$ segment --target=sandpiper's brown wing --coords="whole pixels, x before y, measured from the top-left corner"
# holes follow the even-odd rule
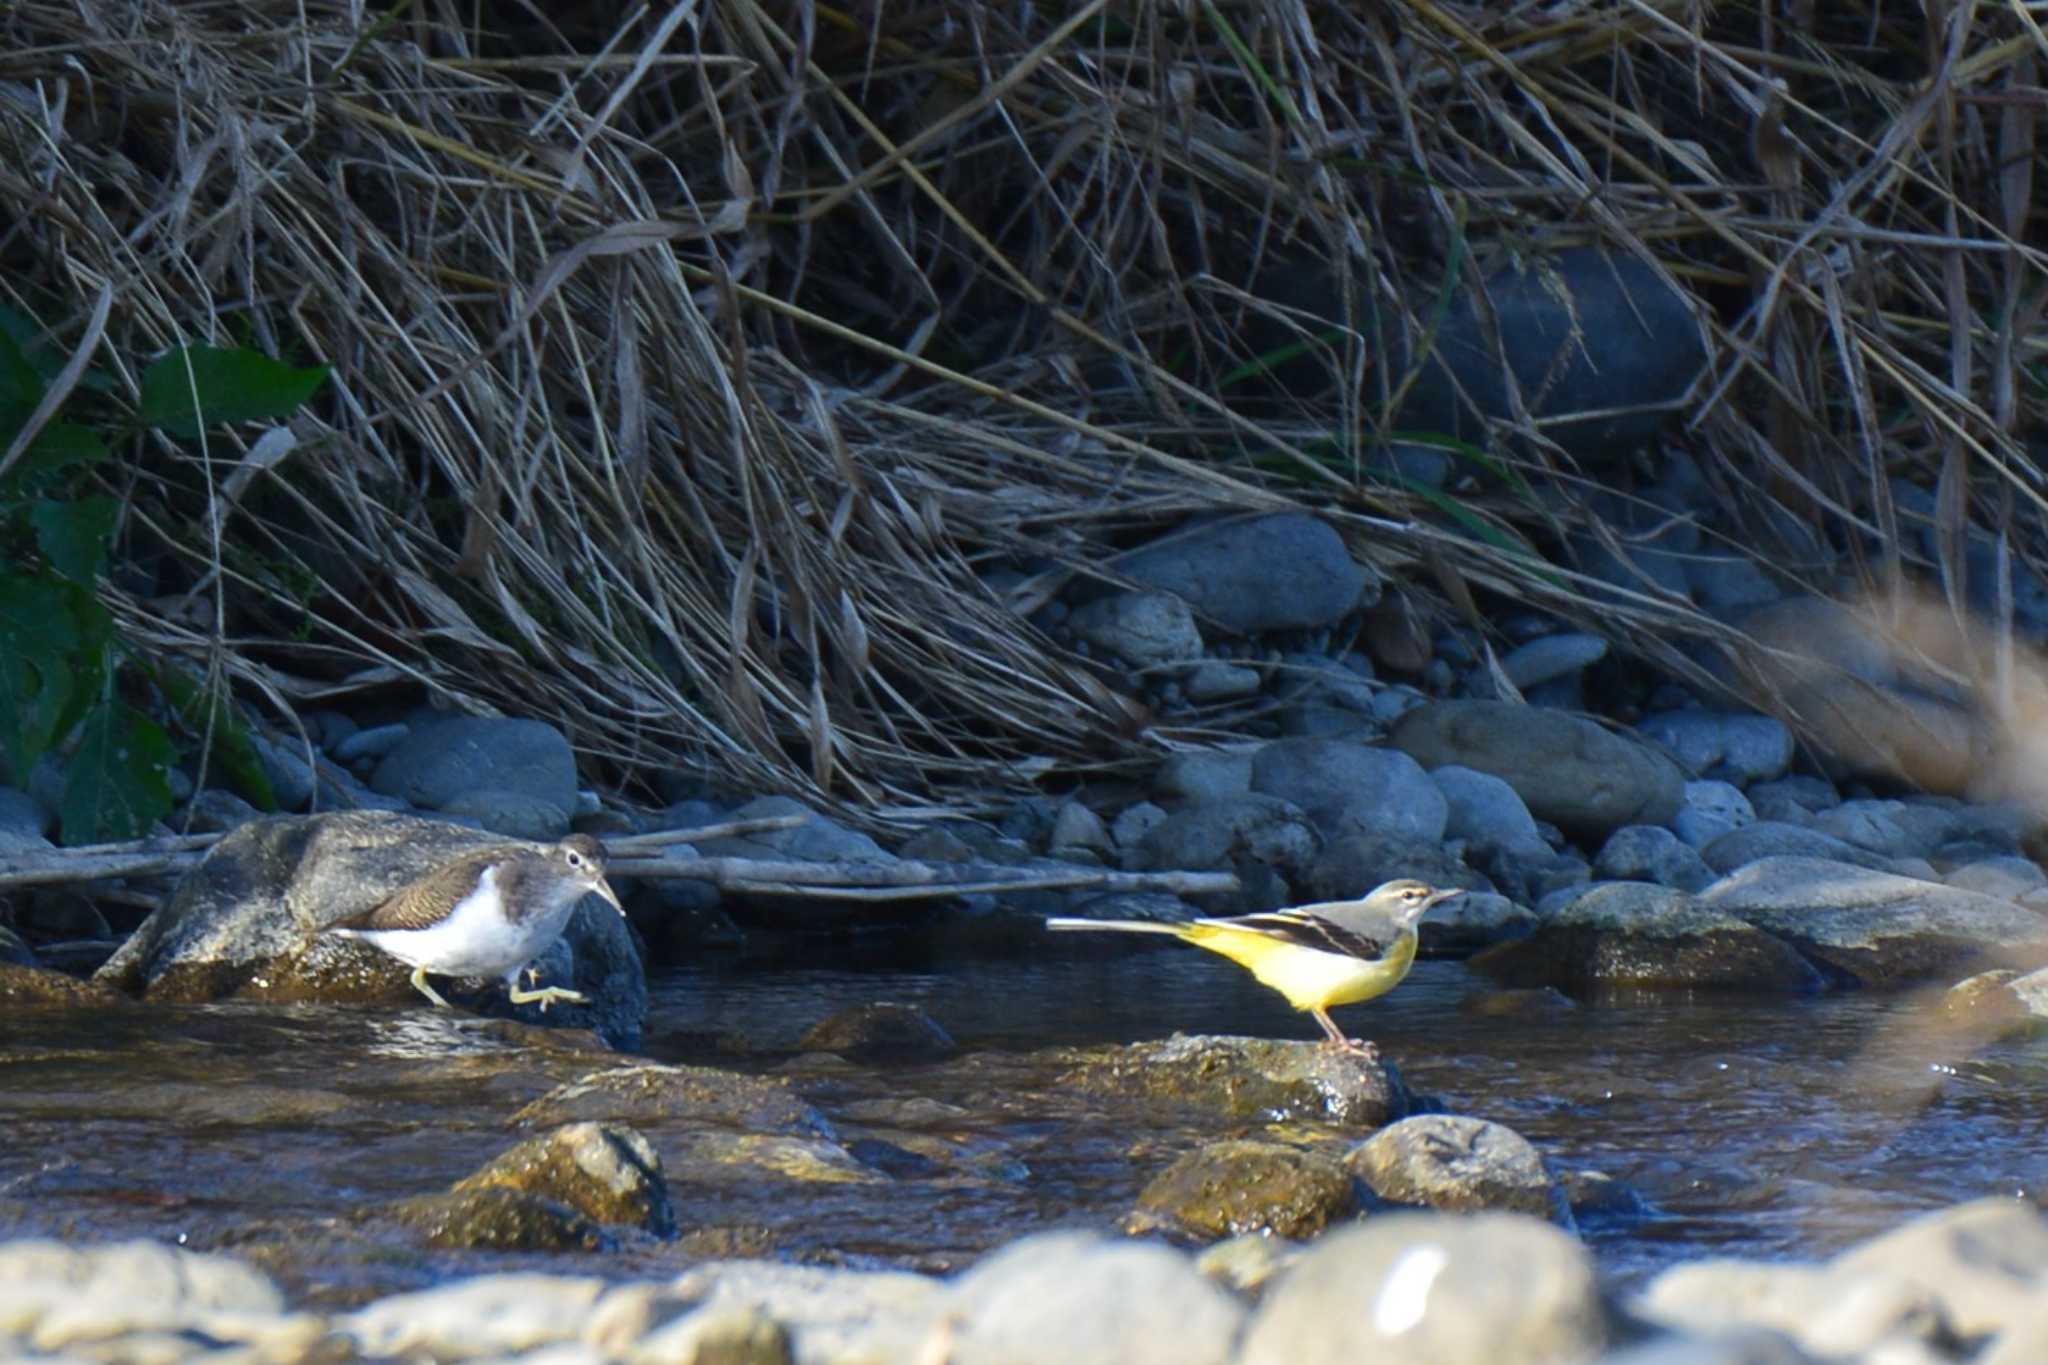
[[[450,907],[475,886],[484,865],[505,855],[505,849],[488,848],[472,851],[407,884],[370,909],[328,925],[327,929],[416,930],[431,927],[445,917]]]

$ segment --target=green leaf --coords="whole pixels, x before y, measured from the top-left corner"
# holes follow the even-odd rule
[[[24,784],[34,763],[65,732],[80,680],[74,662],[81,645],[69,586],[51,577],[0,576],[0,752],[15,784]]]
[[[29,513],[39,550],[57,572],[84,589],[91,590],[103,569],[119,506],[112,499],[102,496],[89,496],[70,501],[39,501]]]
[[[330,372],[326,365],[296,370],[253,349],[194,346],[173,350],[151,365],[142,377],[139,417],[143,422],[181,436],[195,436],[202,425],[213,423],[278,418],[291,414],[316,391]]]
[[[10,426],[0,426],[0,437],[10,440],[30,411],[40,402],[46,388],[45,379],[30,359],[21,340],[11,334],[11,329],[0,328],[0,420],[14,408],[20,407],[20,414]]]
[[[68,845],[139,837],[172,811],[169,773],[176,756],[170,740],[152,719],[124,703],[110,699],[87,713],[77,746],[66,765],[61,812],[62,837]]]
[[[8,472],[6,482],[22,493],[45,491],[63,471],[73,466],[98,462],[107,458],[110,453],[102,437],[92,428],[71,422],[53,421],[46,425],[19,461]],[[0,488],[0,498],[7,492]]]
[[[181,725],[192,734],[201,737],[212,734],[212,750],[205,761],[218,763],[238,791],[261,811],[274,812],[277,808],[275,793],[250,738],[250,732],[239,710],[232,703],[224,684],[210,689],[179,666],[168,664],[156,672],[156,680],[173,707]]]

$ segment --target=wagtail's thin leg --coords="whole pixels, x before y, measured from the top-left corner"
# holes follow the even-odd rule
[[[1327,1045],[1357,1054],[1368,1059],[1377,1059],[1379,1054],[1376,1045],[1370,1041],[1353,1039],[1342,1032],[1324,1009],[1317,1008],[1310,1010],[1326,1035]]]
[[[428,998],[435,1006],[446,1009],[452,1006],[429,985],[426,979],[426,968],[416,966],[410,977],[411,984]]]

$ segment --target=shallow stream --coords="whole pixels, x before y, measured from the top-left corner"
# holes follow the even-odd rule
[[[645,1051],[650,1059],[785,1075],[877,1176],[848,1182],[801,1181],[748,1165],[672,1186],[679,1223],[717,1233],[672,1244],[628,1235],[614,1253],[554,1255],[426,1251],[374,1210],[388,1201],[440,1190],[519,1138],[507,1117],[558,1083],[624,1060],[581,1038],[429,1009],[221,1006],[0,1014],[0,1237],[52,1235],[84,1242],[145,1235],[250,1256],[309,1302],[340,1305],[472,1270],[522,1268],[623,1278],[664,1275],[698,1254],[754,1251],[823,1262],[949,1270],[1020,1234],[1055,1226],[1113,1227],[1149,1177],[1205,1139],[1249,1133],[1341,1143],[1340,1137],[1106,1102],[1059,1085],[1076,1049],[1188,1031],[1314,1039],[1315,1027],[1224,961],[1174,947],[1014,959],[833,956],[832,963],[726,959],[656,977]],[[2048,1189],[2048,1042],[2011,1042],[1959,1055],[1913,999],[1852,993],[1789,1003],[1659,996],[1501,1018],[1472,1009],[1488,989],[1460,963],[1424,962],[1393,996],[1339,1014],[1351,1031],[1375,1039],[1417,1092],[1521,1131],[1559,1168],[1599,1170],[1630,1184],[1650,1207],[1647,1216],[1587,1217],[1582,1229],[1604,1268],[1624,1287],[1675,1261],[1709,1254],[1817,1258],[1925,1210],[1979,1195]],[[876,1068],[792,1055],[804,1029],[842,1007],[884,1000],[920,1005],[960,1042],[961,1055],[939,1064]],[[640,1124],[658,1149],[688,1140],[689,1115],[673,1129]]]

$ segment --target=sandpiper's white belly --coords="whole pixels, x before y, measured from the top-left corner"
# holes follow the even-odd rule
[[[511,921],[501,913],[495,867],[485,872],[476,889],[456,904],[445,919],[428,929],[338,930],[366,941],[406,963],[441,975],[510,977],[548,947],[559,934],[580,898],[580,892],[522,922]]]

